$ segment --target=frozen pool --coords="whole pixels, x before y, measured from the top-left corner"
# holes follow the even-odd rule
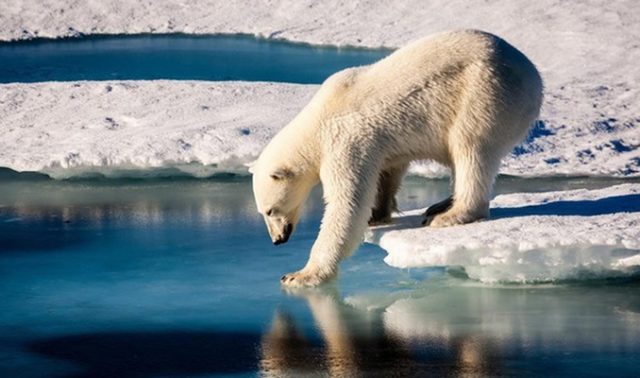
[[[120,377],[293,375],[310,374],[401,376],[550,376],[578,376],[603,375],[615,370],[617,376],[635,376],[640,359],[640,285],[636,282],[599,282],[559,285],[488,287],[449,274],[442,269],[396,270],[383,264],[384,251],[366,244],[342,266],[339,282],[322,289],[282,292],[278,279],[282,273],[302,267],[315,236],[322,210],[320,192],[315,192],[305,211],[304,220],[290,242],[277,248],[270,244],[261,218],[255,212],[249,179],[232,177],[207,180],[132,180],[56,181],[37,176],[23,177],[3,170],[0,195],[0,376],[116,376]],[[500,178],[498,192],[602,187],[618,182],[604,179],[530,180]],[[408,178],[399,197],[402,209],[422,206],[447,196],[447,181]]]
[[[320,47],[242,36],[199,36],[172,34],[167,35],[97,36],[56,40],[46,39],[5,43],[0,43],[0,83],[20,82],[92,80],[141,80],[164,79],[189,80],[234,80],[306,83],[320,83],[331,74],[344,68],[372,63],[388,54],[389,50]]]

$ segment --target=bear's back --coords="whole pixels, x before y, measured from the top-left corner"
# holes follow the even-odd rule
[[[518,74],[539,76],[533,64],[517,49],[502,39],[492,34],[476,30],[461,30],[441,33],[421,38],[397,50],[385,58],[363,69],[361,75],[363,83],[376,83],[379,89],[401,88],[405,85],[419,85],[457,74],[470,66],[485,66],[490,69],[507,66],[512,67]]]

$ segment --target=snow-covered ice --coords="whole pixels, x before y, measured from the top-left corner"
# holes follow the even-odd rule
[[[150,168],[176,168],[188,174],[202,177],[218,172],[246,173],[245,164],[254,160],[267,142],[300,110],[313,94],[318,86],[274,83],[167,81],[127,81],[123,82],[73,82],[0,85],[0,166],[20,171],[43,171],[58,179],[97,171],[107,175],[153,174]],[[548,100],[542,120],[535,127],[531,137],[504,162],[502,173],[521,176],[566,175],[640,176],[640,134],[637,127],[640,121],[627,118],[601,120],[598,111],[590,105],[567,99]],[[444,171],[440,166],[429,162],[414,164],[412,173],[428,177],[441,176]],[[607,104],[616,102],[607,97],[622,90],[614,88],[595,92],[592,99]],[[622,108],[614,112],[619,117],[632,112]]]
[[[491,219],[483,222],[437,229],[420,226],[424,209],[406,212],[394,219],[393,225],[371,228],[366,241],[378,244],[389,253],[385,261],[392,266],[402,268],[437,266],[462,268],[470,278],[489,283],[502,282],[542,282],[574,279],[624,276],[640,273],[640,184],[633,183],[595,190],[579,190],[537,193],[519,193],[497,196],[491,203]]]
[[[201,177],[220,172],[247,172],[244,164],[253,160],[268,141],[310,98],[314,88],[299,85],[237,82],[132,81],[128,82],[97,82],[18,84],[0,85],[0,165],[19,171],[41,171],[59,179],[94,171],[107,175],[139,175],[153,168],[175,168],[189,174]]]

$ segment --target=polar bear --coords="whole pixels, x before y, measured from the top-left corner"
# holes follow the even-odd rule
[[[432,227],[443,227],[473,222],[488,216],[491,191],[501,160],[527,133],[530,125],[538,115],[542,100],[542,80],[534,65],[518,50],[497,36],[482,31],[464,30],[443,33],[419,39],[371,65],[343,70],[329,77],[299,114],[275,136],[262,152],[252,169],[254,193],[258,211],[263,215],[273,243],[277,245],[287,241],[298,223],[301,208],[313,187],[322,182],[325,209],[320,230],[305,267],[299,271],[284,275],[281,280],[284,286],[314,286],[336,275],[339,262],[358,247],[368,224],[389,222],[395,206],[395,195],[410,161],[421,159],[433,160],[451,168],[453,197],[428,208],[426,223]]]

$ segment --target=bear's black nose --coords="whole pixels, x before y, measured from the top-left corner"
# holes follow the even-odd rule
[[[274,241],[273,239],[273,244],[276,245],[282,244],[287,242],[289,239],[293,230],[293,224],[289,223],[285,225],[283,232],[283,234],[277,236],[277,237]]]

